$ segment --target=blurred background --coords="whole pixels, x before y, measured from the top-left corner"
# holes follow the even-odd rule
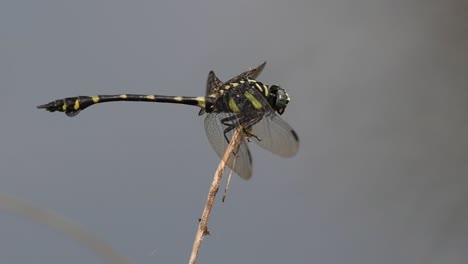
[[[468,263],[468,132],[467,107],[468,31],[468,1],[347,0],[281,1],[109,1],[6,0],[0,2],[0,143],[1,193],[16,197],[69,218],[107,242],[135,263],[185,263],[188,259],[198,222],[218,159],[207,140],[198,109],[188,106],[161,104],[114,103],[94,106],[73,118],[36,109],[37,105],[68,96],[131,93],[198,96],[204,94],[207,73],[213,69],[223,81],[266,60],[267,65],[259,80],[269,84],[281,84],[293,98],[283,117],[298,132],[302,146],[297,156],[285,160],[251,144],[255,173],[249,182],[234,176],[226,203],[216,202],[209,226],[211,234],[202,244],[198,263],[318,263],[322,264],[355,263]],[[46,226],[5,211],[0,211],[0,263],[102,263],[101,259],[79,243]]]

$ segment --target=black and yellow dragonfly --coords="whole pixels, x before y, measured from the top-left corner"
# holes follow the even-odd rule
[[[205,96],[194,97],[178,96],[124,94],[114,95],[80,96],[56,100],[37,107],[51,112],[60,111],[71,117],[76,116],[79,112],[92,105],[100,103],[120,101],[157,102],[191,105],[201,108],[199,115],[206,115],[204,123],[207,136],[216,153],[222,158],[232,136],[237,127],[242,127],[243,139],[236,151],[231,154],[227,164],[234,172],[244,179],[249,179],[252,174],[252,158],[246,141],[253,141],[263,148],[283,157],[291,157],[297,153],[299,146],[299,140],[297,134],[284,120],[279,117],[284,111],[290,100],[288,93],[278,85],[267,85],[255,80],[262,71],[266,62],[257,67],[244,72],[224,83],[218,79],[214,72],[210,71],[208,76]]]

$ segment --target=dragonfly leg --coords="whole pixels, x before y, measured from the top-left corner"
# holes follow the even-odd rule
[[[221,123],[224,125],[229,126],[234,126],[234,125],[239,123],[239,117],[235,115],[234,115],[221,119]]]
[[[257,117],[252,119],[252,118],[249,119],[245,118],[245,125],[243,126],[244,128],[244,132],[247,136],[248,143],[249,141],[250,143],[250,138],[253,137],[257,140],[260,141],[262,141],[259,137],[252,133],[252,126],[259,122],[262,118],[261,114]]]
[[[236,128],[236,126],[232,125],[228,126],[224,131],[224,136],[226,140],[228,143],[229,145],[230,141],[227,135],[229,132]],[[237,146],[236,150],[234,150],[233,149],[232,154],[237,157],[239,156],[237,152],[237,151],[239,148],[239,146]]]
[[[234,115],[221,119],[221,124],[225,125],[226,127],[226,129],[224,131],[224,136],[227,142],[229,143],[230,141],[227,134],[235,128],[236,128],[239,123],[239,117],[235,115]]]

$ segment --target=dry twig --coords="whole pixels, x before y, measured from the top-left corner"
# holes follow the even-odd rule
[[[120,254],[109,245],[97,238],[94,234],[87,232],[80,228],[80,226],[54,213],[33,206],[28,203],[0,193],[0,209],[9,211],[28,218],[37,223],[45,224],[51,227],[52,229],[60,231],[64,233],[68,236],[78,241],[89,248],[98,256],[104,259],[107,263],[118,264],[131,264],[130,260]]]
[[[235,133],[233,135],[225,153],[219,164],[210,187],[208,195],[202,215],[201,220],[200,218],[198,229],[195,237],[191,254],[189,261],[189,264],[195,264],[199,249],[202,241],[205,236],[209,234],[207,226],[208,221],[215,199],[217,193],[221,182],[222,176],[226,167],[226,163],[233,152],[238,147],[241,142],[242,138],[242,127],[236,129]]]

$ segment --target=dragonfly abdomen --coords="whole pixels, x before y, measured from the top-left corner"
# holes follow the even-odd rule
[[[75,116],[82,110],[90,106],[95,104],[108,102],[127,101],[154,102],[183,104],[197,106],[203,109],[206,107],[207,101],[205,97],[197,97],[175,96],[151,95],[125,94],[121,94],[119,95],[108,95],[84,96],[70,97],[53,101],[47,104],[38,106],[39,109],[45,109],[51,112],[59,111],[60,112],[65,112],[69,116]]]

